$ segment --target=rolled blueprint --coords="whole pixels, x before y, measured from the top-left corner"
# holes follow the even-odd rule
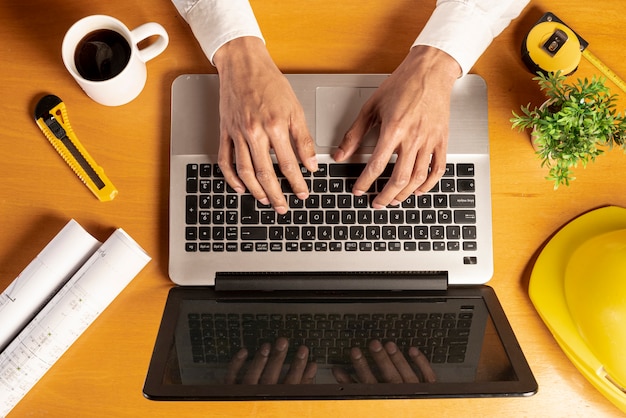
[[[151,259],[140,246],[122,230],[118,229],[96,251],[72,277],[52,298],[7,347],[0,355],[0,416],[6,415],[42,377]]]
[[[44,305],[73,275],[95,251],[101,243],[84,230],[75,220],[70,220],[65,226],[7,288],[0,296],[0,348],[0,352],[17,335]]]

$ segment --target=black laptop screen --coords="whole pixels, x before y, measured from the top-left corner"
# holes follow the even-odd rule
[[[211,289],[177,289],[170,295],[144,390],[147,397],[154,399],[323,399],[332,398],[525,395],[534,393],[536,385],[506,321],[500,306],[488,306],[484,297],[462,295],[463,291],[450,291],[440,294],[373,295],[369,293],[298,298],[299,294],[263,295],[234,294],[220,299]],[[487,290],[488,298],[496,296]]]

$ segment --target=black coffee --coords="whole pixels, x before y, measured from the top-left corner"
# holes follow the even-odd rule
[[[116,31],[105,29],[99,29],[88,34],[80,41],[76,48],[74,57],[76,67],[81,76],[88,80],[95,81],[102,81],[110,79],[118,75],[126,66],[130,58],[131,50],[130,46],[126,39]]]

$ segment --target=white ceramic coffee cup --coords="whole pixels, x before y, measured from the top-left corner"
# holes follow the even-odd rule
[[[146,23],[133,30],[131,30],[119,20],[109,16],[101,15],[92,15],[79,20],[69,29],[64,38],[62,46],[62,55],[64,63],[67,69],[87,95],[97,102],[109,106],[116,106],[125,104],[137,97],[144,88],[147,78],[146,62],[161,54],[168,45],[169,39],[167,32],[160,24],[152,22]],[[93,81],[85,78],[79,73],[75,60],[75,51],[81,40],[88,34],[100,29],[107,29],[115,31],[124,37],[130,46],[130,59],[122,71],[112,78],[101,81]],[[156,37],[153,43],[139,50],[138,43],[151,37]]]

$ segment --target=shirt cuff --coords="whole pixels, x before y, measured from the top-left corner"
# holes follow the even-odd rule
[[[186,19],[190,26],[204,53],[214,66],[213,58],[218,49],[229,41],[241,37],[251,36],[259,38],[264,42],[265,41],[248,0],[232,0],[228,1],[199,1],[186,12]]]
[[[467,74],[495,37],[490,28],[491,22],[483,15],[472,12],[470,6],[459,2],[443,3],[437,6],[424,28],[412,46],[423,45],[434,47],[445,52],[454,58],[460,65],[463,75]]]

